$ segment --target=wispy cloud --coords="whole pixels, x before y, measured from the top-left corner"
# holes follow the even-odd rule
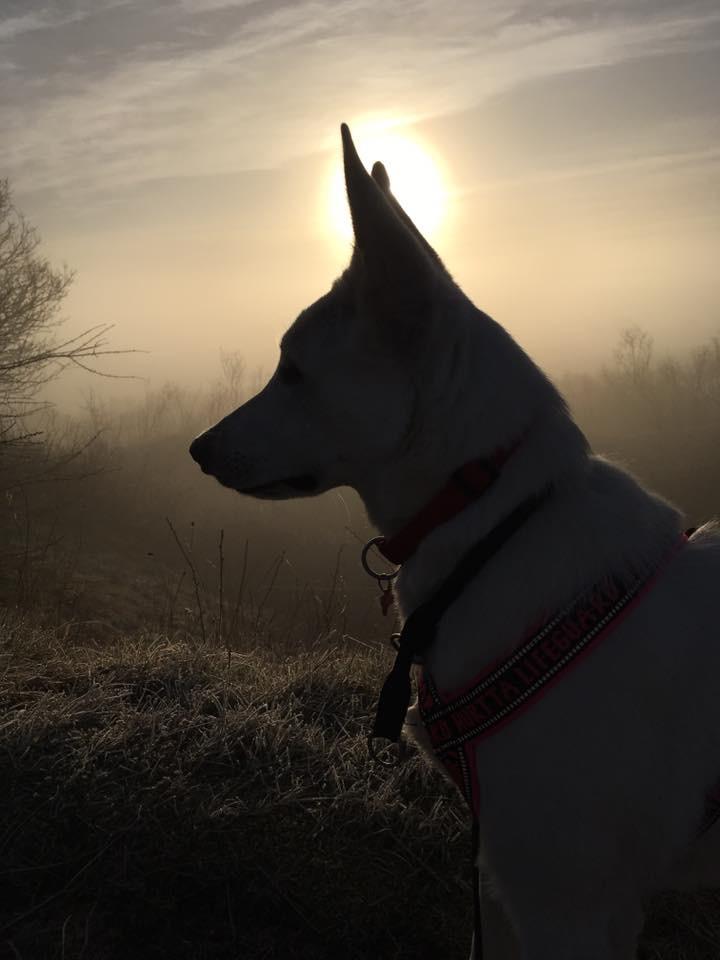
[[[193,14],[201,14],[219,10],[236,9],[253,5],[262,2],[262,0],[178,0],[179,5],[185,12]]]
[[[36,9],[18,13],[10,8],[4,17],[0,15],[0,44],[8,43],[26,34],[39,31],[49,30],[82,20],[87,17],[113,8],[132,5],[137,0],[97,0],[96,4],[88,0],[69,3],[65,0],[50,5],[36,5]],[[26,8],[32,4],[17,4],[17,9]]]
[[[0,42],[6,42],[12,40],[21,35],[30,31],[45,28],[48,24],[47,17],[40,12],[31,12],[26,14],[18,16],[12,16],[0,21]]]
[[[328,142],[339,121],[378,112],[418,120],[470,108],[513,86],[555,75],[681,50],[697,50],[720,44],[720,12],[712,3],[611,2],[601,8],[584,0],[568,3],[459,2],[448,6],[428,0],[406,0],[390,5],[374,0],[304,0],[298,3],[215,0],[173,0],[152,5],[110,0],[103,4],[75,4],[55,18],[52,50],[42,36],[49,15],[46,7],[0,20],[0,42],[13,37],[12,56],[16,69],[5,78],[0,123],[5,135],[0,150],[0,168],[23,188],[76,189],[186,175],[202,175],[276,165]]]

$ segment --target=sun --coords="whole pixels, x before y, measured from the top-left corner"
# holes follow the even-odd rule
[[[393,193],[423,234],[429,239],[436,237],[447,210],[447,192],[440,169],[429,151],[414,140],[390,130],[376,132],[353,134],[359,155],[369,172],[376,160],[382,161],[388,172]],[[338,164],[332,172],[328,195],[328,210],[330,224],[335,234],[346,241],[352,238],[353,232],[347,201],[342,165]]]

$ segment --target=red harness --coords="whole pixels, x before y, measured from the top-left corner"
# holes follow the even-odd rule
[[[420,714],[434,752],[465,798],[476,823],[480,817],[480,796],[475,747],[486,737],[499,730],[549,690],[567,668],[576,663],[619,623],[656,583],[668,561],[688,540],[692,530],[681,535],[680,541],[649,577],[636,580],[628,587],[615,577],[610,577],[583,594],[537,630],[508,657],[485,670],[468,684],[449,694],[440,694],[427,667],[423,666],[418,679],[418,705]],[[702,835],[720,819],[720,780],[706,794],[698,835]]]
[[[667,559],[646,579],[638,579],[627,585],[615,577],[609,577],[579,596],[555,616],[536,630],[506,659],[493,665],[460,689],[448,694],[440,694],[428,669],[423,667],[418,684],[418,704],[422,720],[435,753],[463,794],[474,816],[479,817],[480,800],[475,750],[480,741],[498,730],[550,689],[567,668],[578,662],[625,616],[657,580]],[[673,555],[688,539],[683,533],[681,542],[672,550]]]

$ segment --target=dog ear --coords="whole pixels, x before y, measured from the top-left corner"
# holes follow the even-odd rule
[[[390,181],[387,170],[382,162],[376,161],[372,168],[371,175],[386,197],[396,214],[414,236],[437,265],[446,273],[448,273],[438,254],[426,239],[406,212],[392,192],[390,186]]]
[[[408,227],[406,220],[399,216],[385,189],[368,173],[358,155],[348,127],[342,123],[341,129],[346,187],[357,250],[360,254],[369,283],[394,299],[404,294],[415,299],[435,283],[433,264],[418,233]]]
[[[376,161],[373,166],[371,172],[372,177],[386,196],[392,197],[390,189],[390,180],[386,169],[383,163],[379,161]]]

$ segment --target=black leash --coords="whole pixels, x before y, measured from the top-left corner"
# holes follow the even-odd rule
[[[434,639],[440,619],[473,578],[548,497],[549,489],[524,501],[467,552],[433,596],[414,610],[406,620],[396,644],[397,654],[394,664],[386,679],[380,694],[373,728],[369,738],[371,753],[375,757],[374,739],[383,739],[398,743],[411,697],[410,670],[414,657],[424,654]]]
[[[478,863],[480,838],[479,833],[479,822],[473,814],[472,829],[472,863],[474,922],[473,942],[471,960],[483,960],[484,951],[483,947],[481,903],[480,898],[481,891],[480,886],[480,869]]]
[[[541,493],[526,499],[468,551],[432,597],[413,611],[405,622],[396,644],[397,654],[393,666],[382,687],[372,731],[368,738],[369,752],[373,758],[390,765],[380,759],[376,741],[383,740],[398,744],[411,698],[410,668],[415,657],[424,654],[434,639],[440,619],[476,575],[548,497],[551,492],[549,487]],[[482,960],[483,955],[480,898],[480,874],[478,865],[479,843],[479,823],[473,815],[472,834],[472,854],[474,919],[473,960]]]

